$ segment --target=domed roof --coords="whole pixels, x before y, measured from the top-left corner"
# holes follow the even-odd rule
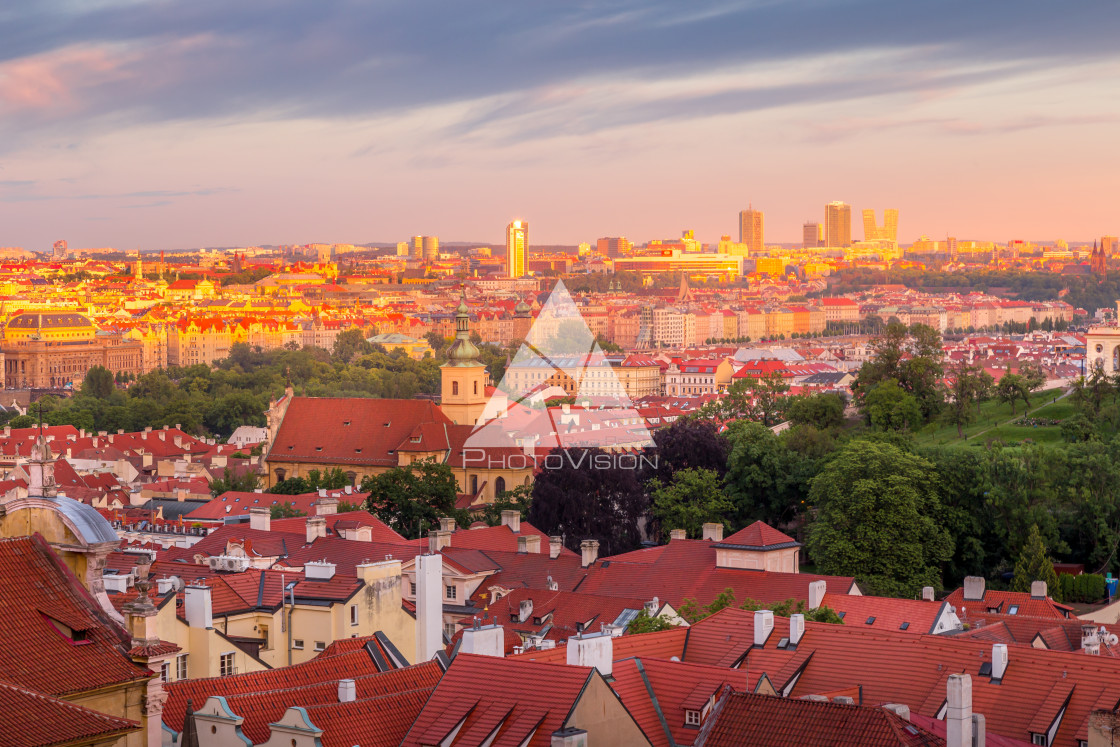
[[[515,307],[514,312],[516,316],[521,317],[528,316],[531,312],[531,306],[522,299]]]

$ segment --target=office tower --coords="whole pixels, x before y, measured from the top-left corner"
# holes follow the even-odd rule
[[[817,222],[806,222],[803,226],[803,248],[815,248],[819,246],[821,242],[821,225]]]
[[[884,222],[883,226],[878,226],[874,209],[865,209],[863,213],[865,240],[869,241],[876,240],[883,240],[897,243],[898,209],[885,209],[884,214]]]
[[[764,212],[753,210],[753,206],[739,213],[739,243],[747,246],[748,256],[761,254],[764,247]]]
[[[411,241],[412,247],[411,255],[413,259],[423,259],[423,236],[418,235],[412,237]]]
[[[427,261],[436,261],[439,257],[439,239],[435,236],[422,236],[423,258]]]
[[[506,264],[507,276],[511,278],[520,278],[526,274],[526,257],[528,245],[528,221],[514,220],[507,226],[506,245]]]
[[[52,249],[53,256],[56,258],[60,258],[66,256],[68,244],[66,240],[59,240],[54,243]]]
[[[1100,245],[1103,252],[1106,257],[1112,257],[1120,246],[1120,240],[1115,236],[1102,236]]]
[[[825,241],[827,247],[847,247],[851,245],[851,206],[837,200],[826,205],[825,224]]]
[[[613,258],[621,256],[630,252],[632,248],[632,244],[624,237],[604,237],[597,239],[597,252],[601,255]]]

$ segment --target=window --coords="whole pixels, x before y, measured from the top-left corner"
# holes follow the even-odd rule
[[[417,589],[416,588],[416,583],[414,582],[410,582],[410,595],[414,597],[416,596]]]
[[[452,638],[457,632],[457,628],[455,623],[445,623],[443,627],[444,633],[448,638]]]
[[[358,626],[358,609],[357,605],[350,605],[350,626]]]
[[[1040,733],[1031,733],[1031,745],[1047,745],[1047,735]]]
[[[188,654],[182,654],[176,657],[176,680],[188,679]]]
[[[270,643],[269,628],[267,624],[259,624],[258,629],[259,635],[262,641],[261,649],[265,650],[269,650],[271,647]]]
[[[473,392],[476,396],[478,393],[478,382],[474,380],[473,385]]]
[[[1008,615],[1016,615],[1019,610],[1019,605],[1011,605],[1008,610]]]
[[[165,683],[171,682],[170,676],[170,664],[167,662],[162,662],[160,669],[160,680]]]
[[[455,585],[446,585],[446,598],[450,600],[456,599],[457,595],[457,591]]]
[[[316,641],[314,650],[320,652],[325,650],[326,646],[325,642],[321,641]]]
[[[903,631],[907,630],[911,623],[907,622],[903,622],[900,626],[900,630],[904,630]]]
[[[495,495],[497,496],[506,491],[506,484],[504,478],[499,476],[495,480]]]
[[[220,655],[220,676],[229,676],[236,673],[234,662],[234,653],[232,652],[226,653]]]
[[[477,495],[478,489],[478,479],[477,475],[472,475],[470,479],[471,491],[470,491],[472,495]]]
[[[459,382],[453,380],[452,385],[452,395],[458,395],[459,393]]]
[[[689,726],[700,726],[701,717],[701,713],[697,710],[685,710],[685,724]]]
[[[301,651],[304,647],[304,639],[293,639],[293,648]]]

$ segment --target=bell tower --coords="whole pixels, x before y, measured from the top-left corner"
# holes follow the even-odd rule
[[[486,393],[487,375],[486,368],[478,358],[479,350],[470,339],[470,317],[464,293],[456,312],[456,337],[448,350],[448,361],[441,366],[441,411],[457,425],[475,425],[485,409],[487,398]]]

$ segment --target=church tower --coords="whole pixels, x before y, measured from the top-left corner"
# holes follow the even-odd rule
[[[487,398],[486,393],[487,375],[486,368],[478,358],[480,350],[470,341],[469,312],[464,294],[456,311],[456,336],[448,351],[448,361],[441,366],[441,411],[456,424],[474,426],[485,409]]]

